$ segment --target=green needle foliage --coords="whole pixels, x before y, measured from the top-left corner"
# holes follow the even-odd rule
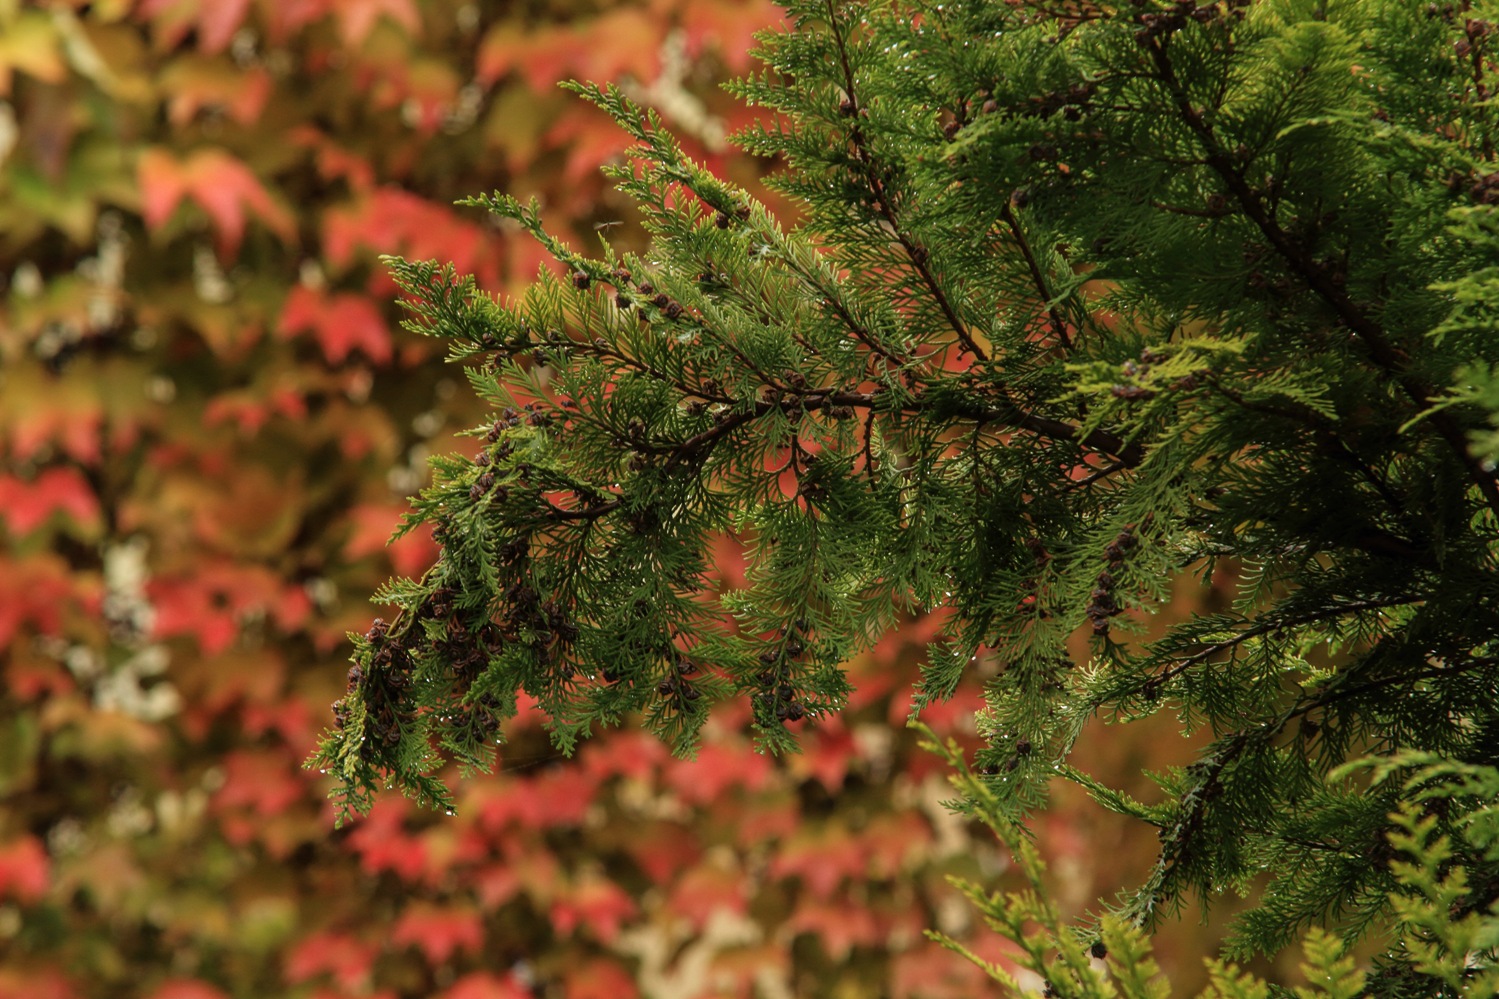
[[[349,692],[315,761],[342,777],[341,806],[360,810],[388,783],[440,805],[448,793],[431,772],[446,757],[482,769],[499,723],[524,695],[540,704],[564,750],[596,728],[637,716],[686,754],[713,701],[748,697],[764,749],[792,749],[794,722],[838,710],[849,689],[840,665],[912,610],[949,609],[948,634],[932,647],[918,701],[940,700],[981,657],[997,661],[970,798],[1006,829],[1039,807],[1058,774],[1160,831],[1160,860],[1101,925],[1149,928],[1190,898],[1259,890],[1230,944],[1234,954],[1277,949],[1316,925],[1312,962],[1330,975],[1340,948],[1376,926],[1421,922],[1390,898],[1430,898],[1427,882],[1392,862],[1402,849],[1466,874],[1462,906],[1486,918],[1499,893],[1493,841],[1468,838],[1481,797],[1455,792],[1422,799],[1419,785],[1345,768],[1368,755],[1491,767],[1499,753],[1499,483],[1495,471],[1499,348],[1494,29],[1477,6],[1388,0],[797,2],[759,52],[767,68],[735,89],[769,114],[738,143],[787,165],[774,183],[804,208],[795,229],[688,159],[657,118],[610,87],[575,86],[636,139],[635,158],[612,174],[638,202],[653,240],[646,256],[578,252],[543,231],[536,209],[499,194],[473,201],[527,228],[561,262],[517,301],[496,301],[438,263],[392,261],[420,330],[446,339],[496,413],[470,457],[441,457],[407,524],[433,523],[443,554],[422,579],[393,582],[382,595],[400,614],[358,641]],[[1193,764],[1158,775],[1152,804],[1100,784],[1064,762],[1089,719],[1129,720],[1164,711],[1207,739]],[[1148,644],[1134,637],[1183,573],[1209,573],[1226,560],[1243,580],[1231,611],[1182,622]],[[749,585],[724,594],[709,584],[709,539],[728,530],[749,546]],[[1443,987],[1461,991],[1494,954],[1487,938]],[[1406,971],[1438,961],[1404,937]],[[1092,642],[1086,663],[1068,652],[1080,632]]]
[[[1308,929],[1303,941],[1305,986],[1291,990],[1269,984],[1220,959],[1207,961],[1208,985],[1198,999],[1355,999],[1359,997],[1491,997],[1499,993],[1499,966],[1492,958],[1499,941],[1499,918],[1479,908],[1485,900],[1473,891],[1465,868],[1452,863],[1460,853],[1499,861],[1499,768],[1453,762],[1429,753],[1406,751],[1392,756],[1363,759],[1340,771],[1373,770],[1375,785],[1405,773],[1400,810],[1391,814],[1392,886],[1388,897],[1395,914],[1391,944],[1372,970],[1360,969],[1341,939],[1320,926]],[[1016,963],[1041,981],[1044,996],[1072,999],[1164,999],[1173,993],[1153,958],[1148,938],[1137,925],[1110,913],[1084,935],[1072,929],[1042,889],[1044,866],[1035,847],[1015,824],[1000,819],[1005,808],[990,783],[975,775],[952,745],[929,745],[955,765],[954,783],[969,808],[1011,847],[1026,890],[992,894],[979,885],[959,883],[991,928],[1019,945]],[[928,934],[973,961],[1013,995],[1025,991],[1014,971],[983,960],[942,934]],[[1452,828],[1461,845],[1437,829],[1456,801],[1466,813]]]

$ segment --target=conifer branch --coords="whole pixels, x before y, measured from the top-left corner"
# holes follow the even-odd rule
[[[808,273],[793,261],[786,260],[788,268],[799,277],[820,296],[826,300],[839,319],[856,339],[895,369],[905,368],[909,361],[894,353],[881,343],[879,338],[852,315],[842,297],[834,291],[823,287],[814,275]]]
[[[930,252],[918,243],[900,224],[892,197],[880,177],[859,121],[861,105],[844,35],[840,25],[834,0],[825,0],[831,34],[838,51],[843,77],[843,87],[852,122],[849,132],[855,151],[855,161],[863,167],[865,181],[874,200],[874,208],[881,214],[964,349],[982,363],[989,357],[974,339],[929,267]]]
[[[1178,116],[1196,136],[1206,152],[1207,165],[1220,177],[1240,208],[1309,289],[1329,306],[1347,329],[1359,337],[1372,361],[1395,380],[1420,411],[1432,410],[1433,389],[1408,371],[1407,358],[1389,341],[1383,330],[1349,297],[1336,267],[1314,260],[1265,207],[1262,197],[1254,190],[1228,150],[1220,142],[1203,109],[1194,106],[1176,71],[1168,52],[1172,31],[1157,35],[1153,33],[1141,39],[1157,70],[1159,80],[1169,93]],[[1459,459],[1495,516],[1499,518],[1499,479],[1471,454],[1465,430],[1446,409],[1437,409],[1426,416]]]
[[[1352,614],[1421,602],[1425,598],[1410,595],[1388,597],[1338,604],[1304,613],[1280,616],[1268,615],[1232,637],[1212,644],[1193,654],[1177,659],[1167,668],[1149,678],[1141,688],[1142,692],[1156,690],[1190,668],[1206,662],[1219,653],[1231,650],[1250,640],[1272,632],[1335,619]]]
[[[992,683],[971,808],[995,822],[1031,815],[1058,773],[1164,834],[1159,862],[1133,903],[1144,918],[1269,871],[1263,902],[1243,919],[1241,951],[1280,947],[1294,927],[1324,921],[1341,937],[1313,942],[1318,967],[1347,978],[1340,953],[1395,906],[1383,864],[1356,865],[1329,845],[1379,840],[1392,804],[1416,805],[1418,791],[1349,795],[1339,772],[1363,740],[1447,759],[1478,758],[1499,730],[1487,689],[1499,658],[1494,589],[1496,482],[1468,453],[1465,431],[1499,415],[1498,175],[1479,174],[1487,132],[1445,45],[1456,35],[1489,49],[1487,22],[1438,9],[1429,25],[1400,0],[1354,4],[1143,1],[1125,6],[949,0],[915,20],[909,5],[790,0],[796,29],[764,40],[771,72],[738,89],[788,122],[740,136],[754,152],[788,160],[779,188],[803,200],[809,223],[784,232],[765,209],[689,160],[657,119],[609,88],[582,88],[639,140],[639,166],[613,172],[649,218],[651,284],[623,289],[647,328],[599,305],[600,285],[629,281],[625,269],[572,254],[512,199],[495,198],[574,271],[510,306],[447,285],[426,266],[400,264],[426,330],[458,341],[457,357],[488,351],[494,375],[470,380],[501,414],[474,458],[440,456],[407,526],[431,521],[443,550],[434,571],[388,591],[404,612],[397,627],[363,642],[324,750],[360,808],[387,777],[424,800],[440,796],[429,735],[466,759],[492,744],[495,720],[522,689],[552,711],[559,745],[633,710],[682,750],[716,698],[747,692],[766,749],[790,747],[786,724],[837,707],[849,692],[840,667],[909,607],[953,606],[952,633],[923,666],[921,701],[954,690],[987,648],[1007,664]],[[1157,712],[1168,706],[1221,736],[1186,769],[1161,776],[1164,801],[1146,806],[1065,765],[1087,717]],[[1110,621],[1174,604],[1183,565],[1228,558],[1242,568],[1212,581],[1236,616],[1164,621],[1165,636],[1145,644],[1117,642]],[[747,591],[725,600],[699,592],[713,534],[729,523],[755,531]],[[1073,946],[1063,969],[1032,939],[1038,970],[1059,994],[1085,993],[1090,948]],[[1043,232],[1095,254],[1107,295],[1081,298],[1065,252],[1040,245]],[[1481,898],[1495,894],[1499,869],[1477,845],[1461,855]],[[1095,643],[1090,668],[1067,671],[1069,643],[1086,620]],[[936,156],[926,127],[954,108],[953,156]],[[1110,955],[1143,953],[1139,937],[1104,921]],[[698,649],[705,677],[686,686],[673,658],[680,647]],[[1413,402],[1434,432],[1407,433]],[[1150,995],[1148,975],[1130,974],[1130,996]],[[532,332],[576,324],[586,340]],[[1444,835],[1475,814],[1459,801]],[[831,129],[829,95],[844,97]],[[958,350],[976,360],[950,372]]]
[[[1306,427],[1314,434],[1325,450],[1353,468],[1379,495],[1395,516],[1405,519],[1405,505],[1386,480],[1371,467],[1348,442],[1334,422],[1307,406],[1294,403],[1274,404],[1247,399],[1243,394],[1223,384],[1222,380],[1210,374],[1205,379],[1211,389],[1245,410],[1287,419]],[[1406,557],[1430,565],[1435,565],[1434,557],[1408,543]]]
[[[1391,686],[1417,683],[1425,680],[1459,676],[1482,668],[1499,666],[1499,657],[1473,657],[1456,664],[1446,664],[1411,673],[1393,673],[1387,676],[1368,680],[1347,688],[1335,682],[1316,695],[1299,702],[1288,711],[1279,724],[1281,730],[1292,720],[1299,718],[1337,702],[1354,698]],[[1342,676],[1355,676],[1354,671]]]
[[[1042,305],[1046,309],[1052,330],[1065,350],[1072,350],[1072,343],[1062,316],[1052,301],[1052,295],[1047,282],[1010,202],[1006,202],[1001,209],[1001,217],[1013,235],[1029,273]]]

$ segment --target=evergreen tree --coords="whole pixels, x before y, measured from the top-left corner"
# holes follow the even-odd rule
[[[747,696],[764,749],[792,749],[787,723],[837,710],[849,692],[840,665],[914,609],[950,608],[948,634],[932,647],[918,702],[943,698],[981,656],[999,662],[965,799],[1025,853],[1021,827],[1058,774],[1160,832],[1155,870],[1111,905],[1094,952],[1139,951],[1140,933],[1193,897],[1264,886],[1229,942],[1233,954],[1277,949],[1316,926],[1309,953],[1330,994],[1492,994],[1499,874],[1492,805],[1499,743],[1498,381],[1494,30],[1477,6],[1384,0],[791,2],[784,31],[763,37],[764,72],[735,86],[772,121],[737,136],[741,147],[786,162],[775,184],[805,209],[792,229],[687,158],[656,118],[611,87],[575,86],[638,140],[634,161],[612,172],[639,204],[653,241],[645,256],[575,251],[543,230],[536,209],[499,194],[472,201],[530,230],[560,262],[517,301],[495,301],[439,263],[393,261],[418,328],[446,340],[496,414],[472,457],[442,456],[406,524],[433,523],[443,552],[422,579],[392,582],[382,595],[400,614],[358,640],[349,688],[316,761],[342,778],[341,807],[360,810],[388,782],[437,805],[448,799],[432,772],[445,756],[476,768],[521,693],[538,700],[560,748],[636,714],[685,754],[713,701]],[[1159,803],[1144,803],[1067,766],[1069,750],[1095,715],[1124,722],[1165,710],[1209,739],[1192,765],[1156,776]],[[1242,580],[1231,610],[1177,624],[1151,643],[1133,638],[1183,573],[1211,574],[1224,561]],[[749,585],[720,595],[706,585],[709,538],[726,530],[749,545]],[[1354,986],[1340,949],[1380,925],[1400,925],[1399,945]],[[1052,992],[1103,995],[1082,936],[1064,946]],[[1033,957],[1066,936],[1053,914],[1002,919],[1005,901],[977,894],[998,927],[1023,940],[1027,917],[1052,930]],[[1250,996],[1262,985],[1221,972],[1220,993]],[[1086,663],[1068,652],[1080,630],[1092,640]],[[1464,950],[1441,932],[1474,922]]]

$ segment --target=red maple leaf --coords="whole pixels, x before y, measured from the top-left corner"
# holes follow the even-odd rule
[[[818,898],[827,899],[844,879],[860,877],[867,866],[867,855],[856,838],[843,828],[826,824],[805,826],[783,844],[768,867],[773,878],[799,877],[809,892]]]
[[[322,932],[309,935],[291,948],[284,961],[284,974],[290,983],[300,983],[319,975],[329,975],[340,988],[349,993],[367,991],[376,952],[375,947],[359,940],[347,933]]]
[[[710,44],[731,74],[738,75],[748,72],[753,64],[754,35],[783,17],[783,10],[767,0],[717,0],[710,2],[695,1],[681,5],[682,27],[686,35],[689,53],[695,56]]]
[[[588,20],[578,20],[544,28],[522,27],[516,22],[500,22],[485,36],[477,56],[476,75],[480,81],[488,85],[513,72],[523,77],[534,92],[547,92],[557,80],[582,72],[592,78],[606,80],[628,74],[638,80],[652,80],[658,75],[662,24],[648,12],[638,8],[621,6]]]
[[[191,575],[153,577],[147,585],[147,593],[156,611],[154,637],[192,636],[206,655],[218,655],[230,647],[238,633],[240,618],[260,612],[266,612],[280,629],[289,632],[300,630],[312,612],[311,602],[302,586],[287,582],[264,566],[237,564],[227,561],[200,564]]]
[[[23,903],[34,902],[45,894],[50,881],[50,860],[40,841],[32,836],[24,836],[0,846],[0,898],[12,898]]]
[[[224,785],[214,794],[214,804],[217,809],[243,810],[259,817],[273,817],[282,813],[304,797],[310,779],[293,761],[286,759],[286,753],[267,750],[243,750],[230,753],[222,762],[225,776]]]
[[[897,999],[971,999],[998,994],[994,983],[977,964],[967,961],[954,961],[951,952],[936,942],[925,941],[910,949],[893,955],[890,979],[890,994]],[[986,933],[964,943],[979,959],[998,965],[1012,974],[1018,969],[1018,948],[1011,942],[991,933]]]
[[[30,482],[10,476],[0,475],[0,517],[4,517],[12,533],[16,535],[25,535],[37,529],[55,513],[61,512],[79,525],[96,525],[100,515],[99,505],[86,479],[76,468],[56,467],[44,470]]]
[[[404,817],[409,808],[405,799],[385,798],[378,801],[367,816],[354,827],[348,838],[348,843],[361,856],[361,865],[368,874],[376,874],[388,869],[408,883],[420,880],[428,866],[427,846],[421,838],[409,835],[404,827]]]
[[[333,0],[332,5],[337,14],[340,32],[346,46],[351,50],[359,48],[382,16],[388,17],[402,27],[408,35],[418,35],[421,27],[417,9],[412,0]]]
[[[649,878],[656,883],[667,883],[681,871],[697,862],[702,850],[701,844],[690,828],[678,822],[660,821],[637,824],[627,841],[627,848],[631,856]]]
[[[180,161],[164,147],[150,147],[141,152],[137,166],[142,202],[142,214],[148,226],[156,230],[166,223],[184,197],[190,197],[204,210],[218,231],[221,252],[228,257],[236,252],[244,233],[247,210],[288,243],[294,238],[296,226],[292,215],[273,198],[250,168],[223,149],[211,147],[197,150]]]
[[[447,990],[440,994],[439,999],[531,999],[533,993],[518,982],[513,975],[499,976],[489,972],[474,972],[460,978]]]
[[[616,775],[639,780],[651,775],[670,755],[660,739],[642,731],[625,729],[612,732],[607,742],[599,741],[585,744],[579,755],[579,767],[599,782]]]
[[[715,912],[724,908],[739,915],[747,911],[746,887],[742,873],[718,865],[697,865],[687,871],[673,887],[669,895],[668,909],[686,918],[700,930]]]
[[[447,207],[388,184],[352,202],[325,211],[322,228],[324,258],[333,269],[342,270],[352,264],[355,251],[361,245],[377,253],[391,253],[415,259],[439,259],[451,261],[459,273],[476,275],[483,286],[494,287],[504,258],[502,240],[491,236],[479,225]],[[395,289],[384,284],[370,288],[371,294],[384,294]]]
[[[587,926],[598,940],[605,943],[612,942],[618,934],[621,922],[637,912],[636,903],[614,882],[595,876],[590,876],[560,893],[551,908],[551,923],[559,935],[569,935],[580,926]]]
[[[830,901],[806,901],[800,904],[788,922],[788,928],[792,934],[806,932],[817,938],[827,955],[836,961],[843,961],[854,946],[869,946],[878,943],[883,935],[874,914],[860,906]]]
[[[926,857],[933,834],[930,824],[915,809],[876,815],[860,832],[869,857],[868,872],[875,877],[893,879],[904,874],[908,861],[919,861]]]
[[[195,29],[199,48],[206,53],[218,53],[224,50],[244,21],[251,0],[216,0],[206,3],[199,0],[143,0],[136,12],[137,16],[152,18],[161,41],[168,47],[175,47],[189,31]]]
[[[228,995],[213,985],[196,979],[174,979],[166,982],[150,995],[150,999],[229,999]]]
[[[788,764],[792,773],[799,778],[812,778],[818,780],[831,794],[841,790],[851,762],[857,754],[857,748],[851,732],[839,717],[833,716],[819,721],[805,752],[789,759]]]
[[[430,525],[424,525],[393,541],[389,540],[401,517],[409,508],[407,504],[370,503],[354,507],[346,517],[353,527],[344,547],[345,558],[355,560],[383,553],[396,574],[411,577],[419,576],[432,562],[437,552]]]
[[[329,365],[341,364],[356,348],[376,364],[386,364],[392,357],[391,335],[377,307],[365,296],[344,292],[328,295],[303,285],[299,285],[291,291],[283,305],[278,330],[283,339],[309,332],[318,342]]]
[[[728,789],[737,787],[752,791],[762,788],[771,773],[771,763],[765,755],[748,751],[747,747],[733,747],[711,742],[701,747],[695,760],[673,760],[667,774],[670,785],[683,799],[692,804],[705,805],[715,801]]]
[[[576,767],[567,766],[553,769],[529,781],[536,810],[533,825],[540,828],[551,828],[581,824],[597,789],[597,782],[592,775]]]
[[[484,933],[480,914],[470,908],[453,906],[443,907],[426,903],[415,903],[403,913],[393,930],[391,940],[398,945],[416,945],[433,965],[445,964],[460,948],[478,952],[483,942]]]

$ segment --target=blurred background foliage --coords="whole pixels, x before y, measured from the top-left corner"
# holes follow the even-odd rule
[[[456,816],[427,814],[388,799],[366,821],[334,832],[325,779],[301,767],[342,688],[347,631],[369,627],[369,593],[391,573],[420,571],[431,553],[429,538],[384,543],[434,453],[482,415],[430,344],[401,330],[379,253],[451,260],[496,292],[524,283],[541,263],[537,248],[452,201],[491,188],[543,199],[552,229],[641,248],[630,211],[596,173],[625,141],[603,116],[554,88],[566,76],[620,81],[667,116],[701,159],[742,183],[773,167],[732,153],[722,137],[748,118],[715,84],[750,69],[751,34],[779,18],[766,0],[118,0],[36,3],[0,0],[0,829],[0,998],[445,997],[452,999],[803,996],[975,997],[989,993],[975,968],[920,936],[938,926],[991,958],[999,955],[945,876],[998,880],[1006,862],[994,845],[945,811],[945,770],[904,727],[916,662],[935,621],[916,621],[850,667],[859,689],[848,713],[804,732],[804,755],[774,761],[751,752],[743,714],[721,713],[696,761],[675,761],[639,731],[609,733],[564,762],[527,717],[513,726],[496,775],[465,783]],[[1078,911],[1149,865],[1153,842],[1121,841],[1122,825],[1065,797],[1039,832],[1066,904]],[[1115,736],[1085,764],[1113,776],[1167,761],[1147,732]],[[975,689],[923,717],[974,746]],[[1202,931],[1188,926],[1159,944],[1165,963],[1196,962]],[[722,585],[740,581],[737,547],[722,541]]]

